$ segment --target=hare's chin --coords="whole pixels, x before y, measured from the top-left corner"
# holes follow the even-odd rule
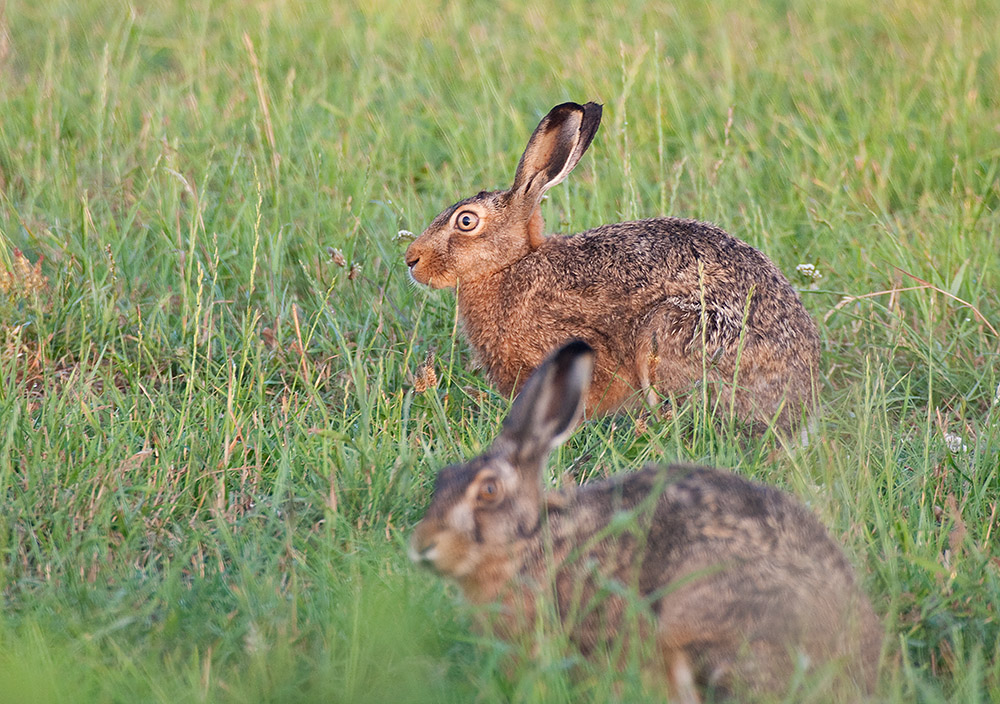
[[[451,288],[456,285],[454,277],[450,277],[446,271],[444,274],[438,273],[432,273],[428,274],[424,271],[417,275],[416,266],[408,269],[409,279],[414,283],[434,289]]]
[[[416,289],[421,289],[425,287],[413,276],[412,271],[409,271],[407,276],[406,281],[411,288]]]
[[[453,282],[446,278],[438,276],[430,276],[424,284],[433,289],[439,289],[450,288],[454,286]]]
[[[421,554],[417,553],[411,548],[409,555],[410,559],[419,566],[430,570],[440,576],[453,579],[460,579],[469,575],[474,571],[475,565],[474,561],[468,558],[464,558],[452,563],[443,560],[436,547]]]
[[[409,279],[415,284],[432,288],[442,288],[442,286],[435,284],[433,276],[429,276],[420,278],[415,274],[414,269],[409,269]]]
[[[413,563],[424,566],[433,567],[436,548],[432,548],[429,550],[421,553],[411,544],[407,553]]]

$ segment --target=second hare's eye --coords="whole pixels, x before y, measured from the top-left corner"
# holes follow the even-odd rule
[[[490,479],[482,482],[479,488],[479,499],[481,502],[489,504],[494,503],[499,500],[501,493],[500,488],[495,480]]]
[[[469,232],[475,229],[479,223],[479,217],[475,212],[468,210],[464,210],[458,214],[455,221],[458,229],[465,232]]]

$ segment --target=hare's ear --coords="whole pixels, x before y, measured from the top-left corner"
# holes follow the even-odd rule
[[[581,413],[590,384],[594,363],[594,350],[585,342],[573,341],[556,351],[533,373],[514,402],[498,440],[515,466],[528,471],[537,471],[553,448],[559,445],[571,434]]]
[[[554,107],[539,124],[531,137],[519,163],[511,191],[516,197],[523,199],[531,206],[537,205],[546,190],[562,181],[576,165],[596,134],[602,116],[602,105],[591,102],[584,105],[569,102]]]

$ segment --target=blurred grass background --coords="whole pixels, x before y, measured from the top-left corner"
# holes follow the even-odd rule
[[[669,214],[712,221],[766,252],[799,288],[823,335],[824,416],[813,443],[802,449],[730,436],[709,426],[622,418],[586,425],[551,463],[553,481],[572,481],[626,470],[648,460],[708,462],[787,488],[812,505],[853,558],[890,635],[882,701],[1000,701],[1000,557],[997,510],[1000,493],[1000,180],[1000,6],[990,0],[778,2],[298,2],[291,0],[141,2],[0,0],[0,693],[3,701],[595,701],[642,698],[639,685],[595,668],[574,677],[566,650],[547,647],[512,675],[498,668],[506,646],[474,635],[454,588],[408,565],[404,542],[427,502],[435,470],[486,446],[509,405],[476,372],[456,326],[453,295],[408,284],[399,230],[420,231],[441,208],[483,188],[506,187],[528,136],[549,107],[566,100],[604,102],[605,120],[588,156],[544,206],[549,231],[571,232],[624,218]]]

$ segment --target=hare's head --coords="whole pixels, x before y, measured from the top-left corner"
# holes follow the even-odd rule
[[[539,246],[543,240],[543,223],[540,206],[542,196],[551,187],[562,181],[578,162],[594,137],[600,123],[602,107],[595,103],[565,103],[552,109],[535,130],[519,163],[513,184],[508,191],[481,192],[452,206],[437,216],[426,230],[406,249],[405,260],[415,281],[437,288],[452,287],[462,280],[472,280],[505,268]]]
[[[594,352],[586,343],[575,341],[555,352],[530,378],[514,403],[499,435],[486,453],[465,464],[447,467],[438,474],[432,504],[412,535],[410,556],[415,562],[426,563],[444,575],[461,580],[485,569],[488,563],[515,552],[520,541],[533,539],[540,526],[543,469],[549,453],[570,434],[580,416],[592,373]]]

